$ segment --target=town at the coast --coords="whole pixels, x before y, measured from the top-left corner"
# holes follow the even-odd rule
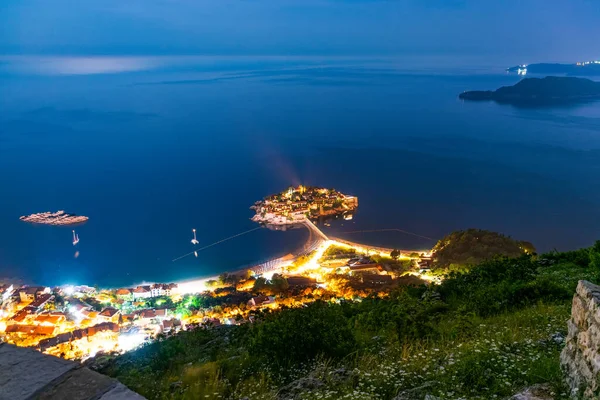
[[[148,342],[186,330],[218,326],[251,323],[266,309],[274,310],[281,307],[294,307],[320,300],[334,301],[359,299],[394,288],[401,283],[421,284],[440,279],[430,274],[431,249],[402,250],[381,248],[328,237],[313,223],[324,218],[350,218],[358,206],[358,198],[344,194],[332,189],[298,186],[268,197],[252,206],[256,213],[252,220],[264,225],[306,227],[311,233],[309,242],[295,254],[289,254],[252,267],[206,278],[176,282],[150,283],[110,289],[83,285],[68,285],[57,287],[38,285],[20,285],[8,282],[1,285],[0,332],[6,342],[33,348],[62,358],[84,360],[103,353],[120,353],[132,350]]]

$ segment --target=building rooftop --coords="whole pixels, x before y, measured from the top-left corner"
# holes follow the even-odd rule
[[[50,294],[43,294],[39,296],[37,296],[39,297],[29,304],[30,307],[34,307],[38,308],[45,304],[47,302],[51,300],[54,296]]]
[[[46,288],[42,286],[31,286],[23,288],[22,287],[19,291],[19,292],[23,292],[30,295],[34,295],[38,292],[42,292],[45,291]]]
[[[57,324],[58,323],[62,320],[66,318],[64,314],[60,315],[42,314],[36,317],[35,321],[41,323]]]
[[[115,308],[111,307],[107,307],[101,311],[99,315],[106,317],[112,317],[118,313],[119,313],[119,310]]]

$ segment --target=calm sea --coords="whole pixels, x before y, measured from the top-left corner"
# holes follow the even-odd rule
[[[327,234],[386,247],[419,248],[431,246],[435,241],[396,232],[351,232],[398,228],[435,239],[453,230],[475,227],[499,231],[516,238],[532,241],[541,251],[574,249],[592,244],[600,234],[600,103],[564,108],[526,109],[492,103],[462,103],[456,95],[466,89],[492,89],[519,81],[498,68],[414,67],[400,60],[383,59],[146,57],[138,58],[93,58],[7,57],[0,64],[0,275],[48,285],[75,283],[106,286],[130,285],[144,281],[171,281],[210,275],[293,251],[307,239],[304,230],[281,232],[256,230],[177,261],[172,260],[193,250],[191,229],[196,227],[201,247],[254,228],[249,207],[261,197],[299,183],[331,187],[359,197],[360,207],[353,220],[322,227]],[[82,242],[75,248],[71,243],[71,227],[33,226],[19,221],[20,215],[60,209],[91,217],[87,224],[76,228]]]

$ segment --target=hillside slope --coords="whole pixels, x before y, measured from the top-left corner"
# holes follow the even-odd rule
[[[515,258],[501,258],[483,262],[464,273],[453,273],[439,285],[401,288],[356,302],[315,302],[305,307],[265,313],[259,322],[238,326],[188,331],[111,360],[102,370],[150,399],[378,399],[422,399],[428,394],[447,399],[480,399],[503,398],[533,384],[547,383],[556,399],[565,398],[567,391],[562,385],[559,357],[567,327],[571,299],[579,279],[597,281],[597,269],[594,265],[599,256],[597,247],[593,249]]]

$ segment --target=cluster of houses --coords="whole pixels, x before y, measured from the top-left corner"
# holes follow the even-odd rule
[[[414,265],[414,267],[418,268],[421,274],[422,273],[429,272],[431,269],[433,264],[433,260],[431,256],[426,256],[422,255],[421,257],[417,259],[413,259]]]
[[[11,295],[14,302],[29,303],[24,307],[16,312],[13,316],[8,319],[8,324],[20,323],[30,316],[34,316],[41,312],[52,304],[54,297],[50,290],[50,288],[37,286],[23,288],[13,291]]]
[[[93,326],[74,330],[69,332],[65,332],[49,338],[44,339],[39,341],[37,347],[39,350],[44,351],[52,347],[71,342],[75,340],[91,337],[99,333],[108,331],[117,333],[121,330],[118,324],[111,322],[103,322]]]
[[[183,324],[167,309],[149,309],[137,310],[129,314],[123,314],[118,308],[108,306],[96,312],[93,307],[76,297],[70,296],[58,289],[55,294],[48,287],[30,286],[15,289],[11,286],[2,288],[0,294],[2,298],[1,319],[5,324],[4,334],[12,341],[19,341],[22,345],[35,346],[43,350],[82,338],[90,338],[101,332],[112,332],[119,333],[129,327],[144,331],[149,336],[162,332],[166,333],[179,331]],[[120,292],[132,299],[170,295],[172,290],[178,286],[174,284],[156,284],[147,286],[140,286],[134,289],[124,289]],[[53,305],[56,293],[67,296],[69,305],[61,311],[55,309]]]
[[[362,283],[370,285],[383,285],[391,283],[393,281],[393,277],[387,273],[388,271],[368,257],[351,258],[341,269],[346,271],[351,275],[359,276],[362,282]]]
[[[280,194],[269,196],[263,201],[256,202],[252,208],[257,212],[253,220],[260,222],[264,220],[274,220],[278,218],[285,217],[291,219],[300,219],[306,216],[323,216],[336,214],[340,212],[349,212],[355,210],[358,206],[358,197],[345,195],[332,189],[310,187],[306,187],[301,185],[296,188],[291,187],[287,191]]]
[[[275,297],[271,296],[260,295],[250,299],[247,304],[250,308],[268,306],[274,304],[275,304]]]
[[[163,296],[170,296],[175,288],[177,288],[177,284],[173,283],[166,284],[164,283],[158,283],[150,285],[141,285],[134,288],[121,288],[116,291],[116,296],[121,299],[126,300],[133,300],[156,297]]]

